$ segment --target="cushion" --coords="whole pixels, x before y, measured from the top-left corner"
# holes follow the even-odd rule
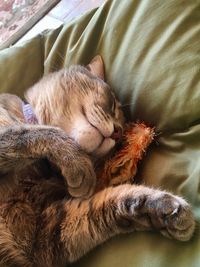
[[[198,226],[200,218],[200,186],[200,101],[200,18],[200,2],[195,0],[170,0],[166,1],[154,0],[131,0],[127,1],[113,0],[107,0],[103,6],[55,30],[46,32],[18,46],[0,51],[0,92],[10,92],[22,96],[25,89],[34,83],[43,75],[47,73],[75,63],[86,64],[97,54],[101,54],[105,62],[107,81],[115,90],[124,107],[127,119],[144,121],[155,127],[158,133],[157,140],[148,152],[139,169],[138,178],[147,185],[159,187],[183,196],[190,202],[193,208]],[[75,264],[73,266],[86,267],[134,267],[158,267],[163,266],[177,267],[200,266],[200,233],[197,226],[195,234],[191,241],[184,243],[167,239],[155,232],[143,233],[139,232],[116,237],[97,248]]]

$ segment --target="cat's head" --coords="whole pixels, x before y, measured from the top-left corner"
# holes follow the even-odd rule
[[[104,155],[113,148],[118,138],[120,138],[122,133],[124,120],[119,101],[115,97],[114,92],[104,80],[104,67],[102,59],[100,56],[96,56],[86,67],[75,65],[67,69],[63,69],[46,76],[26,92],[26,98],[33,107],[40,123],[59,127],[63,130],[81,146],[86,152],[101,156]]]

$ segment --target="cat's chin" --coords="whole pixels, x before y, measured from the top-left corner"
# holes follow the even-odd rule
[[[115,146],[116,142],[111,138],[104,138],[102,142],[99,146],[92,154],[97,157],[100,157],[105,155],[109,153],[111,149]]]

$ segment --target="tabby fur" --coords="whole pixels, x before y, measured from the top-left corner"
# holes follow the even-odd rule
[[[120,105],[110,87],[103,81],[104,77],[103,63],[101,57],[97,55],[87,67],[75,66],[50,74],[42,79],[25,93],[26,99],[31,105],[38,120],[38,124],[27,124],[23,112],[23,101],[15,95],[4,94],[0,95],[0,263],[6,266],[41,267],[64,267],[68,263],[74,262],[92,249],[116,234],[132,232],[138,230],[146,230],[157,229],[165,236],[183,241],[190,239],[194,230],[194,218],[189,205],[184,199],[166,192],[140,185],[121,185],[114,188],[110,187],[94,195],[96,180],[94,168],[94,162],[108,153],[114,146],[113,132],[120,134],[123,129],[123,116]]]

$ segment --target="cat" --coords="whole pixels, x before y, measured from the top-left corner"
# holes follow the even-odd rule
[[[107,188],[94,194],[96,182],[94,167],[94,162],[108,154],[113,148],[123,132],[124,118],[121,106],[113,91],[104,80],[104,65],[101,57],[97,56],[86,66],[75,65],[50,74],[46,76],[25,92],[26,104],[18,96],[3,93],[0,97],[0,262],[6,266],[43,267],[64,266],[77,260],[86,253],[111,237],[121,233],[127,233],[139,230],[146,230],[157,229],[165,236],[183,241],[189,240],[192,236],[195,226],[194,218],[189,204],[182,198],[167,192],[141,185],[122,185]]]

